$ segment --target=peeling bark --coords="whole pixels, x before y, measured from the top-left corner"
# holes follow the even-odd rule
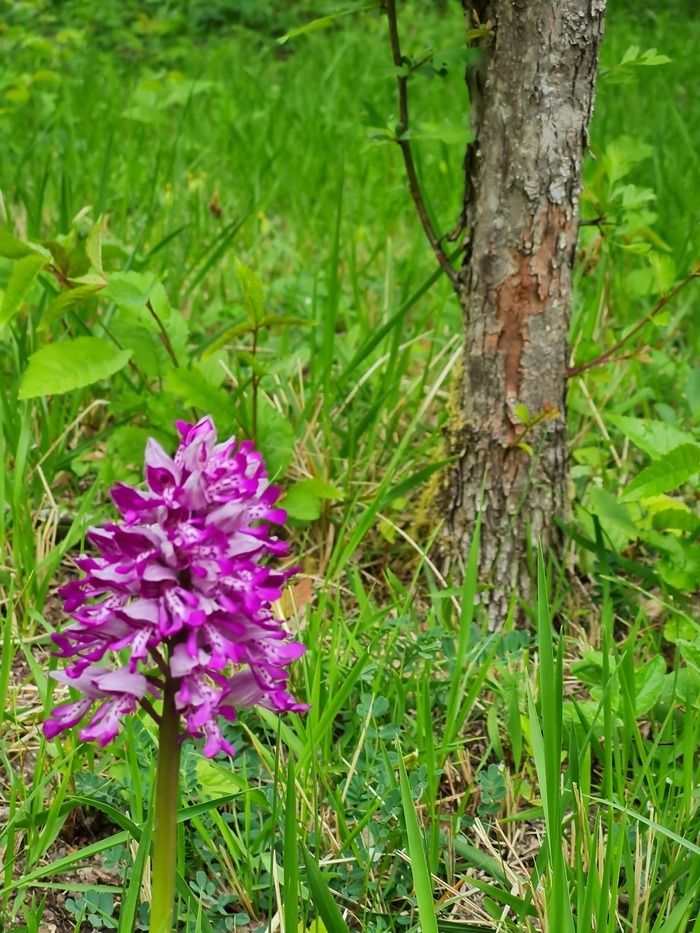
[[[471,27],[473,14],[494,27],[483,43],[483,60],[468,74],[475,138],[465,158],[466,252],[457,287],[465,322],[464,363],[453,417],[448,429],[448,450],[456,459],[446,485],[446,551],[466,555],[473,531],[483,485],[481,578],[492,587],[485,594],[492,628],[502,625],[513,590],[528,598],[531,578],[525,563],[528,539],[540,538],[546,550],[561,544],[555,520],[566,508],[566,376],[572,271],[577,237],[582,162],[593,104],[598,51],[602,35],[605,0],[477,0],[467,12]],[[528,431],[516,412],[523,405],[538,425]],[[524,440],[532,449],[532,455],[518,445]]]

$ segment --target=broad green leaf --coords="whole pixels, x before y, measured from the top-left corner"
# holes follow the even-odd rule
[[[19,398],[24,399],[65,393],[91,384],[107,378],[126,366],[131,356],[131,350],[120,350],[106,340],[96,337],[81,337],[74,339],[51,344],[40,349],[31,355],[20,386]]]
[[[686,506],[682,503],[678,503],[678,507],[667,508],[655,513],[652,518],[652,527],[656,530],[675,530],[695,534],[700,528],[700,519]]]
[[[136,319],[134,309],[121,308],[112,321],[110,327],[111,334],[121,347],[132,350],[132,357],[137,366],[144,374],[153,379],[161,377],[165,371],[172,367],[172,362],[162,343],[158,334],[142,323],[141,319]]]
[[[700,673],[700,644],[696,641],[691,641],[681,640],[677,642],[681,655],[688,665],[695,669],[696,672]]]
[[[316,521],[321,515],[321,500],[313,491],[304,487],[303,482],[290,487],[284,499],[282,504],[290,518],[302,521]]]
[[[287,418],[263,399],[259,399],[257,417],[257,445],[264,457],[268,473],[272,480],[284,474],[292,460],[296,437],[294,430]]]
[[[658,701],[663,691],[666,672],[666,664],[662,656],[656,656],[636,670],[634,675],[635,695],[635,710],[638,717],[642,716],[650,710]]]
[[[632,169],[635,164],[648,158],[653,154],[653,147],[647,143],[629,136],[621,136],[611,142],[608,146],[602,158],[602,164],[608,176],[611,185],[627,175]]]
[[[686,443],[676,447],[654,463],[639,473],[625,489],[622,498],[628,501],[635,501],[648,497],[671,491],[679,487],[700,471],[700,445],[693,443]]]
[[[0,257],[13,260],[18,260],[31,255],[41,255],[48,259],[50,255],[49,251],[39,245],[23,241],[15,236],[5,226],[0,226]]]
[[[289,487],[282,504],[289,516],[297,520],[310,521],[317,519],[321,513],[321,499],[341,500],[345,497],[342,490],[320,479],[314,478],[298,482]]]
[[[639,536],[638,528],[632,520],[625,505],[605,489],[593,486],[589,491],[589,497],[595,513],[600,520],[606,532],[610,537],[614,545],[619,548],[630,540],[635,539]]]
[[[47,260],[43,255],[32,253],[15,261],[5,293],[0,311],[0,327],[8,324],[19,311],[26,296],[41,269],[46,265]]]
[[[229,434],[236,422],[236,413],[233,401],[224,389],[212,385],[201,372],[195,369],[186,369],[182,368],[172,368],[167,371],[165,382],[168,389],[175,395],[182,399],[185,405],[196,408],[202,414],[208,414],[212,416],[220,432]]]
[[[679,445],[689,443],[695,443],[694,435],[683,431],[673,425],[658,420],[637,418],[610,414],[606,420],[615,427],[638,448],[642,450],[650,457],[655,460],[663,456]]]
[[[149,300],[157,283],[155,278],[152,274],[131,271],[112,274],[104,290],[104,296],[119,306],[128,307],[141,307]]]

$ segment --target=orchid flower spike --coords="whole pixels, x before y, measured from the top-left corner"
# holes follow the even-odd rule
[[[207,416],[196,424],[176,423],[182,441],[172,459],[153,438],[148,441],[145,458],[146,491],[119,484],[110,492],[123,520],[90,530],[88,537],[100,556],[81,556],[76,562],[85,575],[59,590],[75,624],[52,636],[60,656],[71,663],[54,678],[82,692],[83,697],[55,708],[43,726],[49,740],[93,714],[78,736],[107,745],[118,732],[122,716],[141,706],[154,713],[150,700],[162,697],[166,686],[172,691],[183,734],[204,739],[204,755],[235,752],[223,735],[220,720],[234,721],[237,708],[259,705],[276,712],[307,710],[287,692],[288,666],[306,650],[302,643],[289,641],[286,630],[271,608],[294,571],[269,568],[266,558],[285,556],[289,548],[271,529],[286,520],[285,510],[275,507],[281,491],[269,482],[262,456],[251,442],[232,439],[218,444],[214,423]]]

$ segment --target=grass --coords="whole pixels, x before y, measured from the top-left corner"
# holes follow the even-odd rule
[[[240,753],[233,763],[209,763],[185,745],[178,845],[179,916],[182,930],[464,930],[680,933],[700,930],[697,706],[700,695],[697,532],[688,514],[698,495],[691,483],[641,502],[624,497],[630,479],[673,447],[674,431],[697,439],[699,413],[693,392],[700,337],[692,316],[698,289],[693,283],[630,345],[645,351],[571,380],[572,513],[567,568],[532,557],[539,592],[530,630],[488,634],[477,608],[476,531],[462,584],[442,579],[430,559],[431,527],[423,491],[439,467],[449,387],[459,355],[461,318],[449,286],[436,273],[405,188],[398,151],[369,137],[394,118],[393,78],[384,23],[372,10],[279,44],[275,39],[311,16],[309,5],[235,4],[230,20],[211,20],[225,5],[190,3],[185,21],[168,5],[107,5],[89,18],[79,2],[52,9],[27,2],[4,9],[0,187],[10,228],[29,239],[70,237],[76,215],[80,244],[98,215],[105,214],[104,268],[152,274],[164,285],[172,310],[168,329],[183,372],[175,376],[145,320],[111,302],[86,303],[55,313],[56,282],[40,276],[19,315],[3,329],[0,398],[4,471],[0,471],[2,654],[0,665],[0,923],[11,929],[142,929],[150,890],[148,851],[156,737],[148,721],[134,719],[107,754],[69,738],[47,744],[38,726],[51,701],[49,632],[62,620],[55,584],[66,577],[88,526],[111,514],[105,490],[113,479],[134,476],[148,432],[172,445],[171,421],[195,408],[214,410],[223,430],[256,428],[263,447],[302,502],[292,533],[311,592],[299,588],[291,616],[311,649],[298,666],[296,689],[312,706],[304,717],[251,711],[231,732]],[[700,21],[681,9],[639,14],[618,4],[610,13],[583,202],[584,217],[606,219],[582,231],[572,326],[574,363],[586,362],[625,334],[700,257],[695,58]],[[448,76],[411,87],[420,170],[438,229],[449,230],[458,214],[467,104],[460,61],[447,54]],[[89,332],[134,348],[134,363],[107,381],[63,395],[17,401],[21,374],[38,346]],[[455,46],[459,15],[415,5],[402,17],[406,51]],[[666,53],[671,64],[615,69],[632,45]],[[265,306],[250,313],[256,275],[265,287]],[[11,264],[2,264],[0,286],[7,289]]]

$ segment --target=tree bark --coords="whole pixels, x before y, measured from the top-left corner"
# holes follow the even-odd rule
[[[602,35],[605,0],[477,0],[467,8],[468,26],[491,24],[489,34],[482,40],[483,56],[469,76],[474,138],[465,161],[466,254],[456,283],[465,321],[464,360],[448,429],[448,451],[455,459],[446,483],[446,551],[464,556],[468,551],[479,510],[482,522],[480,567],[491,628],[502,625],[513,592],[528,598],[531,578],[525,561],[529,543],[541,538],[545,551],[560,548],[560,535],[555,520],[565,512],[567,499],[566,377],[572,274],[578,231],[578,199],[587,129],[593,107],[598,50]]]

